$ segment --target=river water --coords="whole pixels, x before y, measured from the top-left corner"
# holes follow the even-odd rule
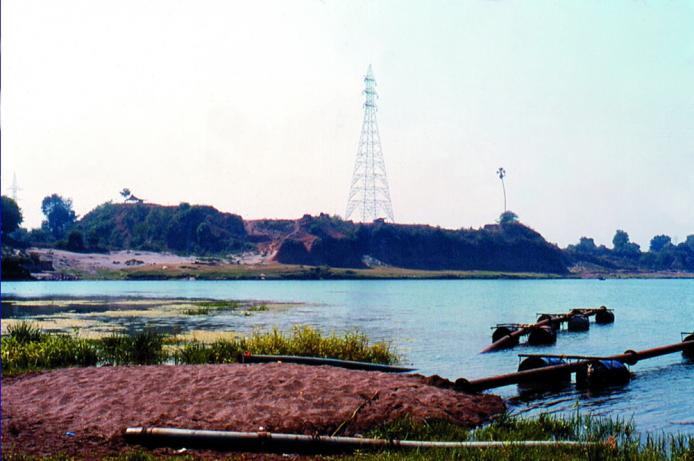
[[[450,379],[483,377],[516,371],[519,361],[517,354],[538,352],[558,354],[611,355],[630,349],[638,350],[682,341],[681,332],[694,330],[694,280],[368,280],[364,281],[158,281],[2,282],[2,297],[113,296],[178,297],[256,300],[299,303],[295,307],[258,313],[249,317],[222,314],[210,317],[208,328],[242,331],[276,326],[284,330],[296,324],[311,324],[326,332],[358,328],[374,340],[388,340],[407,362],[424,374],[437,374]],[[520,394],[516,385],[490,391],[507,398],[513,414],[522,414],[582,412],[634,420],[639,430],[694,434],[694,365],[678,353],[641,362],[630,368],[635,377],[628,385],[595,393],[577,390],[572,386],[558,392],[528,396]],[[583,333],[560,332],[556,345],[541,347],[520,346],[515,349],[480,355],[479,351],[490,342],[492,324],[511,322],[528,323],[535,319],[538,312],[565,312],[571,308],[605,305],[615,310],[616,323],[605,326],[591,324],[590,331]]]

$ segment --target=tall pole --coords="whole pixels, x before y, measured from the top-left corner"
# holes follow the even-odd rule
[[[508,211],[507,210],[507,204],[505,186],[504,177],[506,176],[506,172],[504,168],[500,167],[497,171],[497,175],[498,175],[501,181],[502,185],[504,201],[504,212]]]
[[[371,66],[369,66],[364,82],[365,86],[363,93],[365,96],[363,121],[346,210],[346,220],[353,216],[364,222],[371,222],[376,219],[382,218],[390,222],[394,221],[387,177],[376,116],[377,107],[375,102],[377,95],[375,88],[376,84]]]

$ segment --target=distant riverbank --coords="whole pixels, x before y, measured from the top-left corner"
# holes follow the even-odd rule
[[[256,253],[246,253],[230,258],[183,256],[173,254],[144,251],[123,251],[100,253],[81,253],[45,248],[33,248],[26,251],[23,275],[16,277],[8,276],[8,272],[4,273],[4,280],[223,280],[352,280],[373,279],[377,280],[402,279],[444,280],[449,279],[493,280],[500,279],[569,279],[694,278],[694,272],[681,272],[595,271],[578,268],[564,275],[532,272],[434,270],[411,269],[382,265],[366,268],[342,268],[279,263],[264,255]]]
[[[4,272],[4,280],[177,280],[184,279],[207,280],[290,280],[431,279],[557,279],[694,278],[694,273],[684,272],[597,271],[578,268],[564,275],[532,272],[436,270],[409,269],[377,264],[367,268],[336,268],[325,265],[317,266],[279,263],[264,255],[256,253],[245,253],[228,258],[185,256],[166,253],[139,251],[125,251],[98,253],[80,253],[54,249],[34,248],[27,250],[22,275],[13,277]]]

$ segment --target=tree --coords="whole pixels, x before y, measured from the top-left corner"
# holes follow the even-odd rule
[[[576,247],[577,251],[584,253],[591,254],[595,253],[597,250],[597,246],[596,246],[593,238],[581,237],[578,244]]]
[[[621,256],[631,257],[635,257],[640,255],[640,246],[637,244],[630,241],[628,233],[622,230],[617,230],[613,239],[613,247],[615,253]]]
[[[132,194],[129,188],[124,188],[120,193],[121,197],[122,195],[124,199],[126,202],[128,199]]]
[[[41,205],[42,211],[46,218],[42,223],[42,227],[50,232],[55,239],[61,239],[66,233],[74,224],[76,220],[76,215],[72,208],[72,200],[64,198],[57,194],[53,194],[44,198]]]
[[[665,247],[671,244],[671,237],[666,235],[656,235],[651,239],[650,244],[650,252],[659,252]]]
[[[694,251],[694,234],[690,235],[688,235],[684,243],[687,246],[693,251]]]
[[[619,251],[624,248],[629,242],[629,238],[628,233],[620,229],[616,231],[612,241],[613,243],[613,247],[615,251]]]
[[[67,242],[67,246],[66,246],[68,250],[77,252],[85,250],[83,234],[76,230],[72,230],[68,236]]]
[[[20,209],[14,200],[6,196],[1,196],[2,204],[2,210],[1,214],[2,224],[2,234],[5,235],[15,231],[23,221],[23,217]]]
[[[510,211],[505,211],[500,215],[499,220],[499,224],[503,225],[505,224],[509,224],[518,222],[519,219],[517,214],[509,210]]]

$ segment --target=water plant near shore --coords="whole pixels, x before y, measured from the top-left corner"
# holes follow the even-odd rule
[[[166,360],[167,355],[163,348],[165,336],[157,331],[150,329],[146,329],[129,335],[123,334],[113,334],[94,341],[102,362],[115,365],[138,364],[159,364]]]
[[[234,300],[220,300],[218,301],[205,301],[196,303],[193,307],[183,310],[184,315],[208,315],[216,313],[236,310],[242,307],[242,303]]]
[[[339,336],[334,333],[326,336],[316,329],[308,326],[293,328],[290,334],[285,334],[276,329],[266,332],[255,331],[251,336],[231,339],[221,339],[208,344],[193,340],[185,343],[174,355],[175,363],[188,364],[217,363],[228,363],[236,361],[237,357],[245,352],[256,354],[291,355],[325,357],[376,363],[391,364],[397,363],[399,359],[386,342],[371,343],[366,335],[358,331],[352,331]]]
[[[325,357],[388,364],[396,363],[399,359],[386,342],[371,343],[366,335],[357,331],[348,332],[340,337],[336,334],[326,335],[311,327],[295,327],[290,334],[285,334],[276,329],[269,331],[257,331],[247,337],[242,336],[206,343],[196,340],[180,340],[174,336],[167,336],[154,330],[148,329],[130,334],[113,334],[102,338],[86,339],[73,335],[43,332],[34,324],[27,322],[19,322],[2,337],[2,368],[7,375],[36,370],[75,366],[116,365],[133,364],[137,365],[171,363],[180,364],[215,364],[236,362],[239,356],[247,351],[253,354],[278,354]]]
[[[478,461],[531,460],[582,460],[691,461],[694,457],[694,436],[675,434],[640,434],[633,423],[619,418],[606,418],[576,413],[571,415],[561,416],[544,414],[531,418],[524,418],[504,415],[492,423],[477,429],[467,429],[446,421],[417,422],[410,419],[402,419],[370,431],[366,436],[376,438],[395,439],[453,441],[477,441],[570,440],[593,443],[574,447],[527,447],[513,446],[481,449],[475,448],[418,450],[387,450],[356,453],[339,459],[364,461],[427,460],[442,460],[459,459]]]

